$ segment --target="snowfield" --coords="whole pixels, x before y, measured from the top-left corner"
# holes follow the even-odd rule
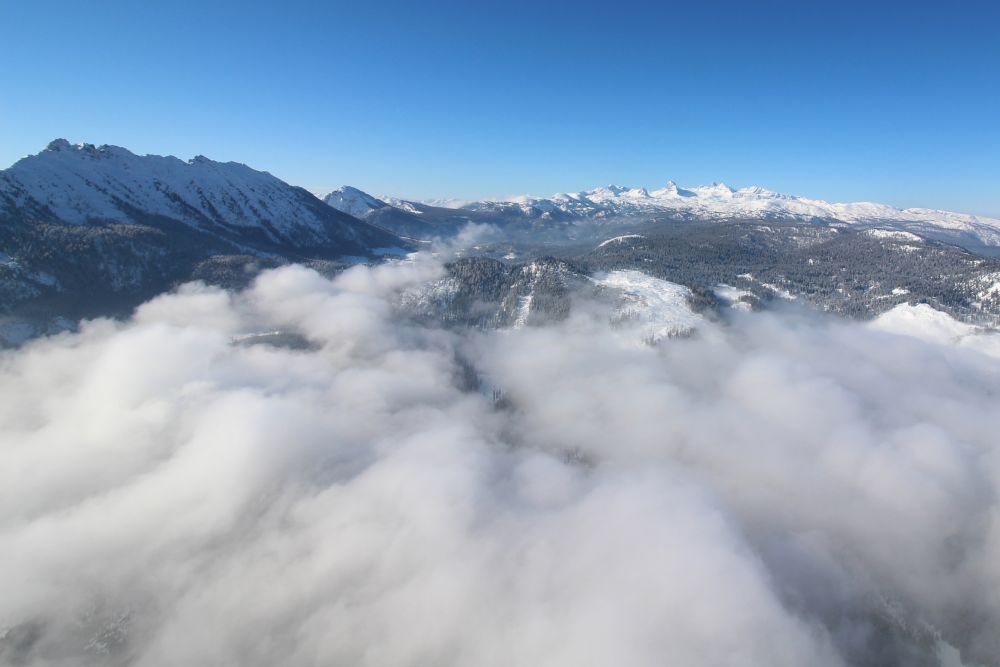
[[[864,232],[868,235],[877,238],[891,239],[911,241],[921,243],[925,240],[913,233],[896,230],[876,229],[871,229]]]
[[[871,328],[895,334],[916,338],[926,342],[942,345],[952,345],[975,350],[979,352],[1000,359],[1000,333],[995,330],[961,322],[927,304],[900,304],[869,323]]]
[[[654,343],[664,338],[688,334],[704,323],[704,318],[692,310],[689,304],[691,290],[684,286],[652,277],[642,272],[631,270],[618,270],[594,279],[596,284],[621,292],[621,299],[612,316],[612,321],[621,324],[634,321],[639,328],[642,342]]]
[[[637,234],[627,234],[625,235],[617,236],[613,238],[608,239],[598,244],[598,248],[606,246],[613,243],[620,243],[626,240],[631,239],[640,238],[644,238],[643,235]]]

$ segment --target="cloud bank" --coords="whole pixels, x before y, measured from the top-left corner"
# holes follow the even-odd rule
[[[35,665],[317,664],[370,665],[943,665],[1000,664],[1000,512],[997,505],[1000,362],[970,350],[901,337],[859,325],[796,315],[740,315],[726,324],[705,323],[697,335],[645,348],[586,307],[560,325],[503,332],[450,332],[406,323],[393,310],[396,293],[441,274],[432,262],[351,269],[332,281],[295,265],[266,273],[248,291],[236,295],[194,284],[144,304],[127,324],[99,320],[0,357],[0,663]]]

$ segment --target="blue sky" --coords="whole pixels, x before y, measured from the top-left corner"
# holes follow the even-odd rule
[[[577,190],[609,183],[654,187],[670,178],[686,186],[721,181],[840,201],[863,199],[1000,216],[1000,2],[815,2],[713,3],[469,2],[65,2],[0,0],[0,38],[6,58],[0,73],[0,166],[39,150],[52,139],[123,145],[136,152],[241,161],[318,192],[346,183],[371,191],[413,197],[468,197]]]

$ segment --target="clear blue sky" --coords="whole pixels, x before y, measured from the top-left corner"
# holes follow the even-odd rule
[[[0,166],[41,149],[51,139],[124,145],[134,151],[241,161],[318,192],[347,182],[369,191],[415,197],[544,194],[611,183],[656,186],[670,178],[688,186],[718,180],[835,200],[868,200],[1000,215],[1000,1],[916,2],[564,2],[188,2],[0,0],[0,39],[5,57],[0,72]]]

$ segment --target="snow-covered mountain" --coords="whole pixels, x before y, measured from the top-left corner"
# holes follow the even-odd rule
[[[892,206],[870,202],[836,203],[777,193],[757,186],[735,189],[721,183],[684,189],[670,180],[662,189],[652,190],[612,185],[574,193],[561,193],[548,197],[522,196],[505,199],[455,203],[454,208],[467,212],[539,221],[558,221],[590,219],[640,218],[698,220],[769,220],[774,219],[814,221],[857,226],[879,226],[911,231],[928,237],[978,248],[1000,248],[1000,219],[936,210],[918,208],[900,209]]]
[[[0,172],[0,328],[6,326],[4,318],[21,313],[41,321],[58,315],[73,318],[127,311],[132,305],[181,281],[196,277],[228,282],[247,280],[261,267],[288,261],[354,262],[410,246],[391,232],[331,208],[303,189],[242,164],[216,162],[200,156],[188,161],[156,155],[139,156],[117,146],[72,145],[60,139]]]
[[[967,225],[982,224],[1000,232],[1000,220],[944,211],[918,208],[903,209],[870,202],[836,203],[777,193],[758,186],[734,189],[722,183],[684,189],[669,180],[663,189],[649,191],[644,188],[634,188],[612,185],[575,193],[561,193],[548,197],[521,196],[504,200],[467,203],[462,207],[473,210],[516,207],[525,215],[544,215],[555,211],[582,217],[601,217],[663,211],[687,213],[700,218],[756,218],[774,214],[799,218],[822,218],[850,223],[874,221],[898,221],[927,222],[946,227],[963,228]]]
[[[388,205],[383,201],[356,188],[346,185],[331,192],[322,199],[325,203],[340,211],[361,219],[365,218],[371,213]]]
[[[711,221],[760,220],[804,221],[863,228],[895,229],[959,245],[988,254],[1000,254],[1000,219],[939,210],[916,208],[902,209],[888,205],[868,202],[836,203],[779,193],[757,186],[735,189],[721,183],[686,189],[669,180],[663,188],[655,190],[611,185],[574,193],[559,193],[549,197],[523,196],[481,201],[453,200],[428,200],[420,202],[390,197],[377,198],[355,188],[345,186],[327,195],[325,201],[333,207],[398,233],[423,238],[440,234],[442,230],[455,230],[469,222],[489,223],[525,234],[546,234],[570,225],[576,235],[584,231],[588,220],[603,226],[624,222],[683,220]]]
[[[704,318],[691,309],[692,292],[688,287],[653,277],[643,272],[634,270],[617,270],[595,277],[595,284],[618,293],[619,300],[610,319],[616,327],[630,329],[629,334],[638,333],[643,344],[653,344],[662,339],[691,333],[704,322]]]
[[[327,194],[323,199],[325,203],[337,210],[364,220],[376,226],[407,238],[426,240],[451,236],[468,223],[477,221],[475,217],[483,217],[469,211],[452,208],[445,208],[427,203],[410,201],[392,197],[376,197],[351,186],[345,185]]]
[[[95,226],[113,223],[161,226],[166,221],[184,224],[191,229],[252,251],[304,250],[357,255],[368,254],[371,248],[394,245],[398,241],[389,234],[330,208],[302,188],[292,186],[269,174],[235,162],[221,163],[199,156],[185,162],[173,156],[137,155],[117,146],[73,145],[59,138],[37,155],[28,156],[0,173],[0,215],[70,225]]]

